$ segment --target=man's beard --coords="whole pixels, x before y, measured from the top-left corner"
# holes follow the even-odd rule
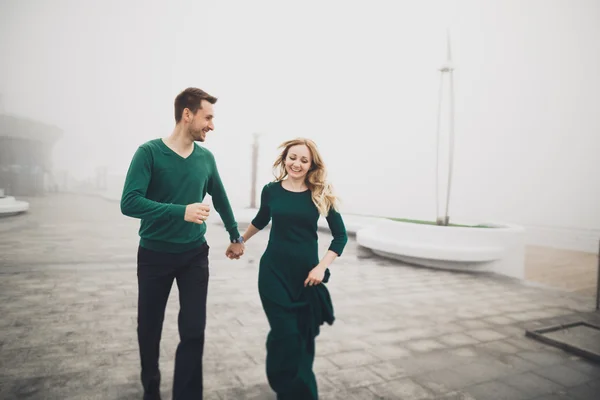
[[[204,142],[205,140],[205,133],[201,130],[195,131],[191,129],[189,131],[190,136],[192,137],[194,141]]]

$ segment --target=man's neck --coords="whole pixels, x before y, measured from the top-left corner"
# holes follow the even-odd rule
[[[184,128],[180,126],[176,126],[170,136],[164,139],[164,140],[172,149],[178,153],[182,154],[186,154],[190,153],[194,146],[194,142]]]

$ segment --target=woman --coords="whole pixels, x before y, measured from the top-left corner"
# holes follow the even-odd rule
[[[275,163],[276,181],[265,185],[262,191],[260,209],[243,236],[245,243],[272,220],[268,245],[261,259],[258,282],[260,298],[270,326],[270,331],[267,337],[266,373],[270,386],[277,394],[277,400],[299,399],[304,400],[318,399],[317,383],[313,370],[315,351],[315,339],[319,332],[320,325],[326,322],[331,325],[334,320],[333,308],[329,292],[323,283],[328,281],[330,273],[328,267],[342,252],[347,242],[347,235],[342,218],[337,209],[337,200],[326,180],[326,169],[314,142],[307,139],[298,139],[285,142],[279,147],[283,150]],[[333,238],[325,256],[319,262],[317,224],[320,215],[326,216]]]

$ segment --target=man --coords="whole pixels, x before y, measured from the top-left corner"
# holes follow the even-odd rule
[[[205,240],[206,222],[211,206],[202,202],[207,192],[211,195],[214,207],[220,215],[231,240],[227,253],[230,258],[238,258],[244,253],[244,245],[212,153],[194,142],[204,142],[208,132],[214,129],[214,117],[213,106],[218,99],[197,88],[187,88],[176,97],[174,106],[176,126],[169,137],[146,142],[138,148],[131,162],[125,182],[121,202],[121,210],[124,215],[142,220],[139,231],[140,241],[137,255],[138,295],[138,324],[137,328],[141,365],[141,378],[145,400],[160,400],[160,382],[159,359],[161,334],[166,306],[172,284],[175,279],[179,290],[180,309],[178,319],[180,342],[176,350],[173,389],[173,400],[201,399],[203,390],[202,362],[205,336],[207,288],[209,276],[208,259],[209,247]]]

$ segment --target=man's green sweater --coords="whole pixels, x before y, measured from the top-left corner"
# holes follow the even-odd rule
[[[184,252],[199,246],[205,241],[206,224],[191,223],[184,220],[185,211],[188,204],[202,202],[207,193],[211,195],[214,208],[219,214],[231,239],[237,239],[240,235],[228,198],[218,172],[213,154],[205,148],[195,145],[191,155],[185,159],[172,150],[159,138],[145,143],[138,148],[131,162],[125,182],[121,200],[121,210],[124,215],[141,219],[140,234],[140,246],[151,250],[174,253]]]

